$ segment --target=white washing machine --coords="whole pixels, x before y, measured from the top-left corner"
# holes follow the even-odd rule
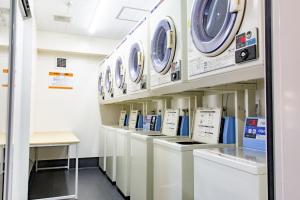
[[[105,62],[104,69],[104,84],[105,100],[108,100],[113,98],[114,96],[114,89],[113,84],[114,86],[113,77],[113,66],[114,54],[113,54],[107,58]]]
[[[114,94],[115,98],[123,96],[127,94],[127,74],[126,76],[128,69],[128,47],[129,49],[128,42],[127,37],[119,44],[115,53],[116,55],[114,59],[113,65],[114,69]]]
[[[227,75],[229,81],[233,79],[236,81],[248,79],[256,79],[264,77],[264,64],[265,60],[264,49],[264,0],[225,0],[221,1],[215,0],[188,0],[188,28],[189,32],[188,37],[188,69],[189,79],[191,80],[218,74]],[[240,72],[238,75],[233,72]]]
[[[201,149],[231,146],[234,145],[220,144],[218,143],[220,135],[221,115],[221,108],[198,108],[195,115],[192,139],[190,138],[178,138],[156,139],[154,141],[154,200],[194,200],[194,174],[193,149]]]
[[[164,126],[165,128],[160,132],[153,132],[135,131],[131,133],[131,174],[130,183],[131,191],[130,200],[153,200],[153,140],[156,138],[169,138],[176,137],[178,125],[179,117],[179,110],[167,110],[165,114]],[[165,124],[168,122],[168,125]]]
[[[187,80],[187,18],[186,7],[187,5],[186,0],[166,0],[163,1],[153,9],[149,17],[150,31],[150,53],[151,57],[150,66],[150,83],[151,89],[153,89],[175,84],[180,84]]]
[[[131,131],[127,128],[128,129],[120,128],[116,130],[116,184],[118,188],[122,193],[125,197],[131,196],[130,195],[130,144],[130,137]]]
[[[99,144],[100,144],[99,147],[99,165],[100,169],[104,172],[106,171],[106,162],[105,164],[106,156],[106,152],[105,154],[106,148],[106,138],[105,134],[106,136],[107,127],[105,126],[101,126],[101,128],[99,134],[100,134],[99,141],[100,139]]]
[[[127,127],[120,127],[115,130],[116,138],[116,184],[118,188],[126,198],[130,196],[130,168],[131,158],[130,154],[131,150],[130,151],[131,145],[131,132],[135,130],[138,118],[138,113],[140,113],[136,110],[132,110],[130,113],[129,118],[129,126]],[[120,121],[125,121],[121,119],[124,117],[122,116],[122,112],[121,111]]]
[[[105,162],[105,166],[104,168],[107,176],[112,183],[115,183],[116,181],[116,134],[118,127],[110,126],[105,126],[106,129],[105,134],[105,143],[104,147],[105,147],[104,155],[105,159],[104,164]]]
[[[222,149],[202,150],[194,150],[195,197],[195,200],[267,200],[267,177],[266,156],[266,152],[243,148],[220,148]]]
[[[129,48],[126,50],[129,52],[128,57],[128,70],[127,75],[128,79],[127,92],[129,94],[134,94],[146,91],[149,89],[149,79],[148,75],[149,61],[149,26],[148,19],[146,18],[138,24],[135,30],[132,31],[128,36],[129,44]]]

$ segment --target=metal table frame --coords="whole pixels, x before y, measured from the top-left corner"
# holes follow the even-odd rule
[[[35,156],[35,161],[36,171],[56,169],[70,169],[70,147],[71,145],[75,145],[75,194],[71,195],[60,196],[54,197],[45,198],[35,199],[33,200],[53,200],[72,199],[78,199],[78,143],[73,143],[67,144],[56,144],[38,145],[30,145],[31,148],[35,148],[36,149]],[[68,162],[66,166],[53,167],[41,168],[38,167],[38,153],[37,149],[39,148],[48,147],[63,147],[61,146],[66,146],[67,148],[67,158]]]

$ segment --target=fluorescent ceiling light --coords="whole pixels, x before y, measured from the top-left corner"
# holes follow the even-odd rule
[[[108,0],[98,0],[98,3],[96,9],[95,9],[93,18],[89,28],[89,32],[90,34],[94,34],[96,32],[98,24],[99,24],[101,18],[101,14],[103,16],[105,9],[105,7],[108,7],[104,4],[107,4]],[[103,9],[104,7],[104,11]]]

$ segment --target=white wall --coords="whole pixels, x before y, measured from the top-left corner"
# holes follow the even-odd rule
[[[38,31],[38,49],[43,50],[59,51],[66,52],[81,53],[99,55],[106,55],[110,54],[119,42],[118,40],[114,40],[101,38],[84,36],[74,35],[59,33],[43,31]]]
[[[73,131],[81,141],[79,147],[79,157],[98,157],[99,153],[99,139],[98,141],[100,122],[101,124],[100,118],[97,93],[98,69],[99,57],[75,54],[40,52],[38,55],[36,73],[36,83],[34,86],[35,93],[34,102],[34,131]],[[67,71],[74,72],[74,90],[66,90],[48,89],[48,73],[55,70],[57,56],[67,58]],[[47,151],[49,152],[41,151],[41,157],[45,159],[51,158],[56,152]],[[62,152],[57,153],[62,154]]]
[[[300,43],[297,38],[300,34],[300,28],[298,20],[300,1],[288,0],[274,0],[272,3],[274,7],[273,12],[273,34],[274,56],[273,71],[274,101],[274,129],[275,145],[276,197],[277,200],[296,200],[300,199],[299,181],[300,179],[300,165],[299,146],[300,142],[299,125],[299,119],[300,107],[299,103],[300,95],[300,91],[299,87],[300,83],[300,73],[299,62],[300,64],[299,47]]]

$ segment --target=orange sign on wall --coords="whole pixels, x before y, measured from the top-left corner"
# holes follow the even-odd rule
[[[73,80],[74,76],[73,73],[54,72],[53,72],[49,72],[49,84],[48,88],[51,89],[59,89],[72,90],[73,88]]]

